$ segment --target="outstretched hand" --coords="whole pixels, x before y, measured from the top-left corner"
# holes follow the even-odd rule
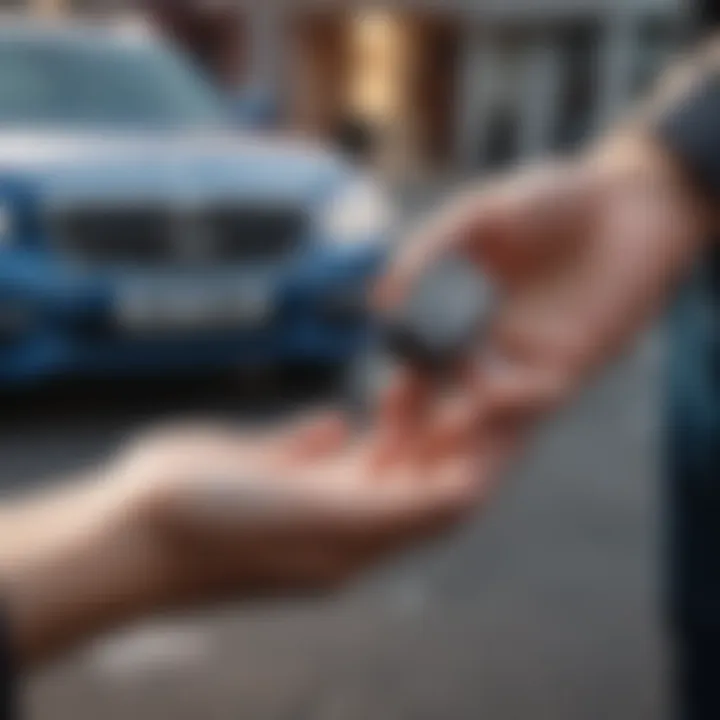
[[[239,596],[326,590],[346,581],[391,553],[448,529],[474,508],[485,491],[483,462],[472,443],[455,443],[451,449],[415,447],[385,463],[379,460],[378,449],[383,441],[385,419],[379,419],[376,428],[361,436],[352,436],[340,417],[330,416],[283,430],[248,434],[223,426],[170,428],[142,439],[119,458],[116,471],[126,485],[142,495],[145,521],[181,592],[192,600],[219,595]],[[440,433],[447,417],[437,418],[435,430]]]
[[[58,492],[4,507],[1,517],[0,579],[19,661],[25,666],[37,664],[119,624],[177,607],[198,606],[217,601],[324,592],[334,590],[393,553],[449,530],[477,505],[486,492],[487,460],[479,457],[472,444],[454,445],[451,451],[425,452],[416,447],[388,462],[380,462],[378,452],[388,420],[378,418],[375,429],[359,437],[349,433],[341,418],[329,417],[275,430],[249,433],[226,425],[175,426],[146,434],[119,453],[97,474]]]

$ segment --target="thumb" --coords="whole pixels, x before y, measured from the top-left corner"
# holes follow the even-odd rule
[[[448,253],[460,254],[477,263],[484,262],[488,251],[504,233],[504,206],[476,192],[472,192],[463,196],[433,218],[405,240],[399,251],[391,261],[387,270],[376,285],[372,297],[373,305],[381,311],[389,311],[402,304],[414,285],[427,269]]]

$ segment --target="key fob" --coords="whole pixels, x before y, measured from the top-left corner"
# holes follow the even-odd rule
[[[345,397],[353,415],[360,420],[371,413],[388,381],[394,367],[400,365],[412,367],[440,382],[478,343],[489,322],[493,306],[491,286],[475,267],[462,258],[452,256],[444,258],[426,271],[415,283],[402,306],[387,315],[375,319],[371,340],[365,352],[361,354],[351,366],[346,385]]]
[[[445,258],[431,267],[416,281],[403,305],[391,314],[380,320],[381,343],[393,359],[432,374],[442,374],[456,365],[476,344],[488,322],[491,308],[491,292],[489,284],[469,262],[455,256]]]

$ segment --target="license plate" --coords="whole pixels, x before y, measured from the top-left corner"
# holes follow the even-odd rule
[[[255,281],[176,283],[145,281],[125,285],[120,291],[116,308],[116,316],[121,327],[130,330],[184,330],[239,327],[250,328],[261,326],[269,320],[273,310],[272,295],[268,283]]]

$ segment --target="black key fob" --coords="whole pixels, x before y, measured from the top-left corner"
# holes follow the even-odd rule
[[[368,417],[386,385],[393,368],[399,365],[412,367],[439,382],[475,348],[489,322],[493,306],[491,286],[473,265],[458,257],[450,256],[433,265],[416,281],[403,305],[387,315],[375,319],[371,343],[351,367],[346,386],[345,396],[353,415],[358,418]]]
[[[469,262],[455,256],[445,258],[430,268],[416,281],[403,305],[391,314],[380,320],[380,341],[389,355],[397,361],[431,374],[442,374],[456,365],[473,349],[488,322],[491,305],[489,284]]]

